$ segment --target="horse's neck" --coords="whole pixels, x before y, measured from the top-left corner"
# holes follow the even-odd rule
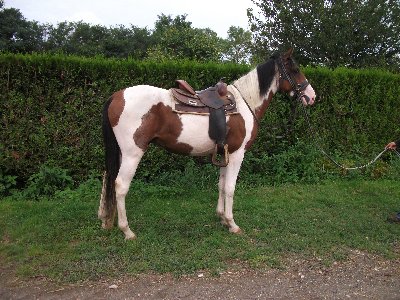
[[[268,89],[264,92],[260,94],[260,89],[259,78],[257,68],[255,68],[247,74],[235,81],[232,85],[237,89],[238,89],[244,99],[252,111],[255,112],[259,110],[266,104],[266,101],[271,101],[272,96],[276,93],[278,88],[277,85],[278,78],[278,74],[275,74],[274,78],[271,83]]]

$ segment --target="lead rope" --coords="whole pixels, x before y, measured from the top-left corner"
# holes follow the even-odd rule
[[[317,143],[316,144],[317,148],[333,163],[340,168],[344,169],[345,170],[355,170],[365,168],[374,163],[386,152],[390,149],[385,148],[382,152],[381,152],[373,159],[369,162],[365,164],[360,166],[350,167],[346,167],[339,163],[326,153],[322,147]],[[308,113],[304,105],[301,105],[303,109],[306,121],[307,121],[309,130],[314,137],[314,141],[317,141],[316,137],[319,140],[321,140],[320,136],[313,130]],[[392,150],[396,153],[399,158],[400,158],[400,154],[396,149]]]

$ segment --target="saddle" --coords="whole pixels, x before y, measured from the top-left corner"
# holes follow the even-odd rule
[[[227,90],[227,84],[220,80],[216,85],[201,91],[195,91],[185,80],[177,80],[176,82],[178,86],[177,88],[171,88],[172,94],[177,103],[175,105],[175,112],[180,113],[202,114],[209,115],[209,129],[208,133],[210,137],[216,144],[212,156],[212,163],[217,166],[224,167],[229,163],[229,157],[228,146],[225,142],[227,132],[226,115],[237,113],[236,104],[233,94]],[[218,155],[221,155],[221,159],[217,159]]]

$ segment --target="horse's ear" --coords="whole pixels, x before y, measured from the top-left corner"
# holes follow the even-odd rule
[[[280,53],[278,52],[273,53],[270,57],[270,59],[276,59],[280,57]]]
[[[292,56],[293,52],[293,48],[290,48],[286,51],[288,52],[285,52],[283,56],[287,58],[290,58]]]

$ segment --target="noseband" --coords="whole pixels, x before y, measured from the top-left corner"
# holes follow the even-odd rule
[[[306,95],[304,94],[304,90],[306,89],[309,84],[310,83],[306,80],[299,84],[296,83],[295,79],[291,76],[287,70],[283,61],[282,62],[282,57],[279,57],[277,60],[278,67],[280,75],[280,79],[283,79],[288,81],[292,88],[293,93],[294,92],[296,100],[300,101],[303,97],[308,104],[310,100],[310,98]]]

